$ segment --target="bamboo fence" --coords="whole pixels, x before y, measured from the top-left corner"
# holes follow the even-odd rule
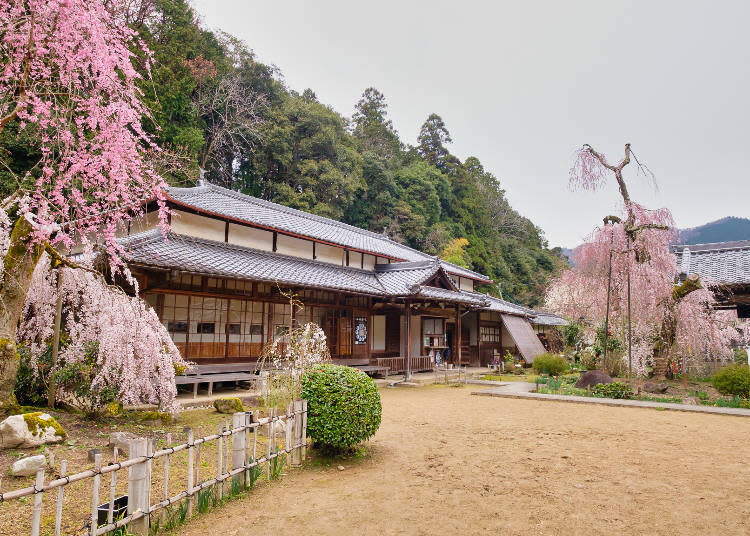
[[[289,454],[292,466],[301,464],[306,454],[307,401],[297,400],[290,403],[285,413],[254,420],[251,412],[233,413],[231,422],[220,423],[216,434],[195,438],[192,428],[186,428],[187,442],[173,446],[171,434],[167,434],[165,448],[154,451],[154,440],[136,439],[129,444],[129,459],[121,460],[115,446],[112,462],[103,466],[101,453],[94,453],[94,468],[73,474],[67,475],[67,461],[62,459],[58,477],[45,482],[45,468],[37,471],[34,485],[12,491],[0,492],[0,503],[33,496],[31,536],[40,536],[44,493],[56,491],[54,534],[60,536],[61,530],[66,486],[78,481],[89,481],[91,488],[91,510],[87,525],[87,533],[92,536],[110,533],[128,524],[128,532],[147,535],[156,514],[173,505],[185,500],[186,520],[192,516],[196,507],[196,499],[200,491],[213,488],[219,500],[223,497],[228,479],[246,489],[251,483],[251,472],[265,465],[267,478],[271,479],[272,465],[279,456]],[[170,459],[179,453],[187,453],[187,476],[185,488],[170,496]],[[127,515],[115,519],[114,514],[118,473],[127,468]],[[201,450],[206,452],[212,442],[217,451],[218,459],[215,476],[206,480],[200,480]],[[152,486],[152,466],[154,459],[163,462],[163,489],[159,490]],[[108,507],[105,524],[99,522],[102,497]],[[259,430],[266,433],[265,445],[259,444]],[[283,448],[277,448],[277,439],[283,440]],[[279,438],[281,429],[285,435]]]

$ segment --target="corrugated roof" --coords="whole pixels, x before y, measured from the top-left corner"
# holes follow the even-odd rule
[[[527,320],[519,317],[503,314],[502,319],[516,346],[527,363],[533,363],[534,358],[539,355],[546,352],[538,337],[534,332]]]
[[[168,198],[177,203],[205,212],[330,243],[404,261],[417,261],[434,259],[434,257],[394,241],[384,235],[356,227],[334,220],[267,201],[204,182],[201,186],[186,188],[171,187],[167,189]],[[440,261],[448,272],[458,275],[483,281],[490,281],[487,276],[445,261]]]
[[[681,272],[688,274],[697,274],[703,279],[712,284],[729,285],[750,284],[750,241],[721,242],[717,243],[673,246],[673,248],[678,258],[678,263]]]

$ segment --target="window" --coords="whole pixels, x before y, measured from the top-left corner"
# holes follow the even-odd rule
[[[501,343],[501,332],[500,327],[486,326],[480,326],[480,332],[481,342],[488,343]]]
[[[179,322],[169,321],[167,324],[167,330],[171,333],[188,333],[188,322]]]
[[[263,328],[267,325],[267,313],[269,305],[260,302],[232,299],[229,305],[228,347],[227,352],[228,357],[258,357],[262,351],[262,347],[267,339],[266,335],[267,331]]]
[[[190,327],[188,349],[188,357],[192,359],[225,357],[226,349],[226,331],[228,300],[218,298],[195,296],[190,296]]]
[[[423,330],[425,335],[442,335],[444,332],[444,319],[440,318],[424,318],[423,320],[424,326]]]

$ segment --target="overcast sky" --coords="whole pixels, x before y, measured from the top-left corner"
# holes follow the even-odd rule
[[[414,144],[422,122],[433,112],[443,117],[454,141],[449,150],[461,158],[474,155],[500,180],[513,206],[543,229],[551,245],[574,246],[613,210],[618,199],[614,188],[591,195],[567,190],[567,178],[573,152],[587,142],[619,161],[626,141],[655,174],[660,190],[649,188],[633,171],[631,196],[649,207],[669,206],[679,227],[692,227],[726,216],[750,217],[749,131],[750,127],[750,2],[717,0],[575,1],[427,1],[193,0],[208,28],[224,30],[245,40],[261,61],[279,66],[290,89],[312,88],[320,100],[348,117],[365,87],[374,86],[385,94],[393,122],[403,141]]]

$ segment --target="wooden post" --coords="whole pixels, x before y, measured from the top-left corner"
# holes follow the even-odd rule
[[[240,428],[242,431],[235,433],[232,437],[232,470],[242,468],[245,466],[246,439],[246,431],[244,427],[246,426],[246,413],[243,412],[233,413],[232,424],[232,429]],[[237,487],[243,483],[243,474],[239,472],[233,479]]]
[[[113,471],[111,477],[110,489],[110,493],[107,522],[110,524],[113,522],[113,518],[114,504],[116,496],[116,487],[117,471]],[[114,447],[113,461],[117,464],[118,458],[118,447]]]
[[[90,536],[96,536],[98,527],[98,515],[99,493],[101,477],[100,471],[101,467],[101,453],[97,453],[95,456],[93,485],[90,524]]]
[[[49,376],[48,395],[48,406],[54,409],[56,398],[56,389],[53,372],[55,368],[58,359],[62,309],[62,273],[61,268],[57,268],[57,295],[55,315],[53,340],[52,347],[51,368]]]
[[[274,411],[275,410],[271,409],[268,422],[267,429],[267,443],[266,462],[267,476],[267,480],[270,481],[270,467],[272,436],[272,432],[274,424],[273,421]]]
[[[219,436],[217,442],[218,452],[217,475],[217,488],[218,498],[220,502],[223,495],[223,481],[220,480],[222,474],[223,462],[223,437],[222,435],[224,427],[222,423],[219,423],[218,428],[218,434]]]
[[[308,403],[306,399],[302,400],[303,405],[302,424],[302,428],[301,437],[303,446],[302,447],[302,459],[305,460],[306,458],[307,435],[306,437],[307,421]]]
[[[169,498],[169,494],[168,490],[169,486],[169,476],[170,460],[170,456],[168,453],[165,457],[164,468],[164,482],[163,489],[164,487],[163,496],[164,501]],[[171,447],[171,433],[168,433],[166,437],[166,445],[168,448]]]
[[[194,481],[193,482],[194,474],[194,437],[192,428],[186,428],[187,436],[187,458],[188,456],[187,464],[188,468],[187,473],[187,509],[186,518],[189,519],[192,515],[194,499],[193,495]]]
[[[291,464],[297,466],[301,465],[302,461],[301,456],[301,443],[302,417],[301,413],[302,407],[302,400],[293,400],[293,409],[295,413],[293,422],[294,424],[294,441],[291,459]]]
[[[55,523],[55,535],[60,536],[61,530],[61,524],[63,504],[64,488],[66,486],[59,486],[58,491],[56,514]],[[67,460],[62,460],[60,468],[60,477],[65,477],[67,473]]]
[[[461,305],[459,304],[457,305],[456,326],[456,352],[458,360],[459,378],[460,380],[460,370],[462,362],[462,328]]]
[[[412,347],[411,312],[410,301],[406,300],[406,334],[407,344],[406,361],[405,368],[404,381],[411,381],[411,359]]]
[[[146,461],[129,467],[128,486],[128,516],[138,511],[148,514],[148,494],[147,489],[150,485],[150,475],[148,475],[148,469]],[[147,456],[149,440],[145,439],[136,439],[130,442],[129,453],[130,459]],[[145,514],[144,516],[130,523],[130,531],[139,535],[148,535],[148,518]]]
[[[42,489],[44,485],[45,473],[43,468],[36,471],[36,477],[34,486],[35,490],[34,497],[32,523],[32,528],[31,532],[32,536],[39,536],[41,520],[43,491],[35,491]]]
[[[285,428],[286,432],[285,443],[285,449],[289,454],[293,446],[292,437],[293,439],[294,417],[294,401],[290,401],[287,407],[287,417],[285,420]]]

